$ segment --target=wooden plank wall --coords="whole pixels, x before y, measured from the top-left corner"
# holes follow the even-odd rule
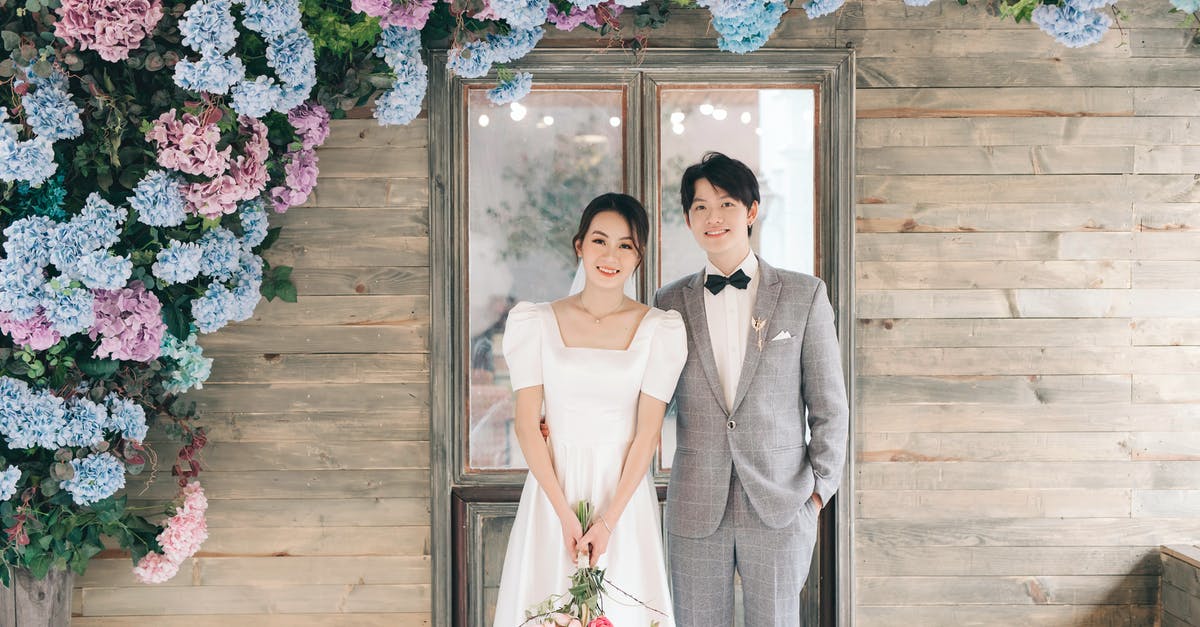
[[[261,303],[252,319],[203,338],[206,354],[216,359],[209,384],[190,395],[198,400],[211,438],[201,479],[210,500],[210,539],[174,580],[162,586],[141,586],[131,578],[128,559],[95,560],[74,593],[75,625],[203,625],[416,627],[430,625],[429,392],[428,337],[429,321],[427,121],[422,119],[407,127],[383,129],[372,120],[335,121],[330,139],[319,152],[322,181],[308,204],[271,219],[285,231],[267,259],[294,267],[299,303]],[[172,447],[158,448],[168,470]],[[170,494],[170,476],[153,492]]]
[[[858,395],[856,399],[856,621],[860,625],[1152,625],[1159,592],[1158,544],[1193,544],[1200,535],[1200,169],[1200,54],[1166,0],[1121,1],[1126,17],[1098,46],[1069,51],[1032,27],[988,16],[985,2],[907,7],[898,0],[863,0],[813,23],[793,9],[769,46],[858,49],[857,293]],[[213,435],[206,481],[212,500],[212,538],[184,575],[165,587],[136,587],[123,561],[97,561],[75,594],[79,625],[132,625],[156,614],[155,624],[414,625],[429,622],[427,137],[424,119],[405,129],[382,130],[369,121],[340,122],[321,156],[322,182],[313,202],[282,217],[287,229],[272,260],[295,265],[301,303],[261,305],[253,321],[226,329],[205,342],[219,365],[201,397]],[[714,46],[704,12],[678,10],[668,29],[649,34],[659,47]],[[549,36],[545,46],[607,46],[578,34]]]

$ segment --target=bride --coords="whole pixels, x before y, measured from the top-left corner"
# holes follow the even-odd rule
[[[656,493],[647,471],[658,444],[663,418],[688,352],[684,325],[679,314],[645,306],[625,295],[624,286],[641,263],[648,234],[648,216],[638,200],[623,194],[609,193],[597,197],[585,209],[573,241],[585,279],[582,291],[552,303],[518,303],[509,315],[502,345],[516,399],[516,435],[529,468],[506,553],[494,621],[495,627],[517,627],[526,622],[525,611],[553,594],[566,593],[578,551],[590,554],[591,565],[606,569],[606,579],[664,615],[622,598],[606,598],[604,612],[614,624],[624,627],[672,626],[669,587],[664,563]],[[583,499],[595,507],[590,529],[582,529],[573,509]],[[551,438],[545,441],[539,427],[543,404]]]

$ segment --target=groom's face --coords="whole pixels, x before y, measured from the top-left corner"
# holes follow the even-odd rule
[[[692,203],[686,215],[687,224],[697,242],[710,258],[732,255],[746,255],[749,247],[749,227],[757,218],[758,202],[749,207],[720,188],[713,186],[706,178],[696,180]]]

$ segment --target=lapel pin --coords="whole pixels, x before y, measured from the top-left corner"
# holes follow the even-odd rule
[[[757,346],[760,353],[763,349],[763,332],[766,327],[767,319],[752,318],[752,326],[756,332],[757,340]]]

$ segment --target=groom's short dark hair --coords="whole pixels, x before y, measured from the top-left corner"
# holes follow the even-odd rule
[[[689,166],[683,174],[680,191],[683,211],[687,217],[695,195],[695,185],[698,180],[705,179],[712,185],[728,194],[742,203],[749,209],[753,203],[760,201],[759,184],[753,171],[742,162],[715,151],[710,151],[705,154],[700,162]]]

